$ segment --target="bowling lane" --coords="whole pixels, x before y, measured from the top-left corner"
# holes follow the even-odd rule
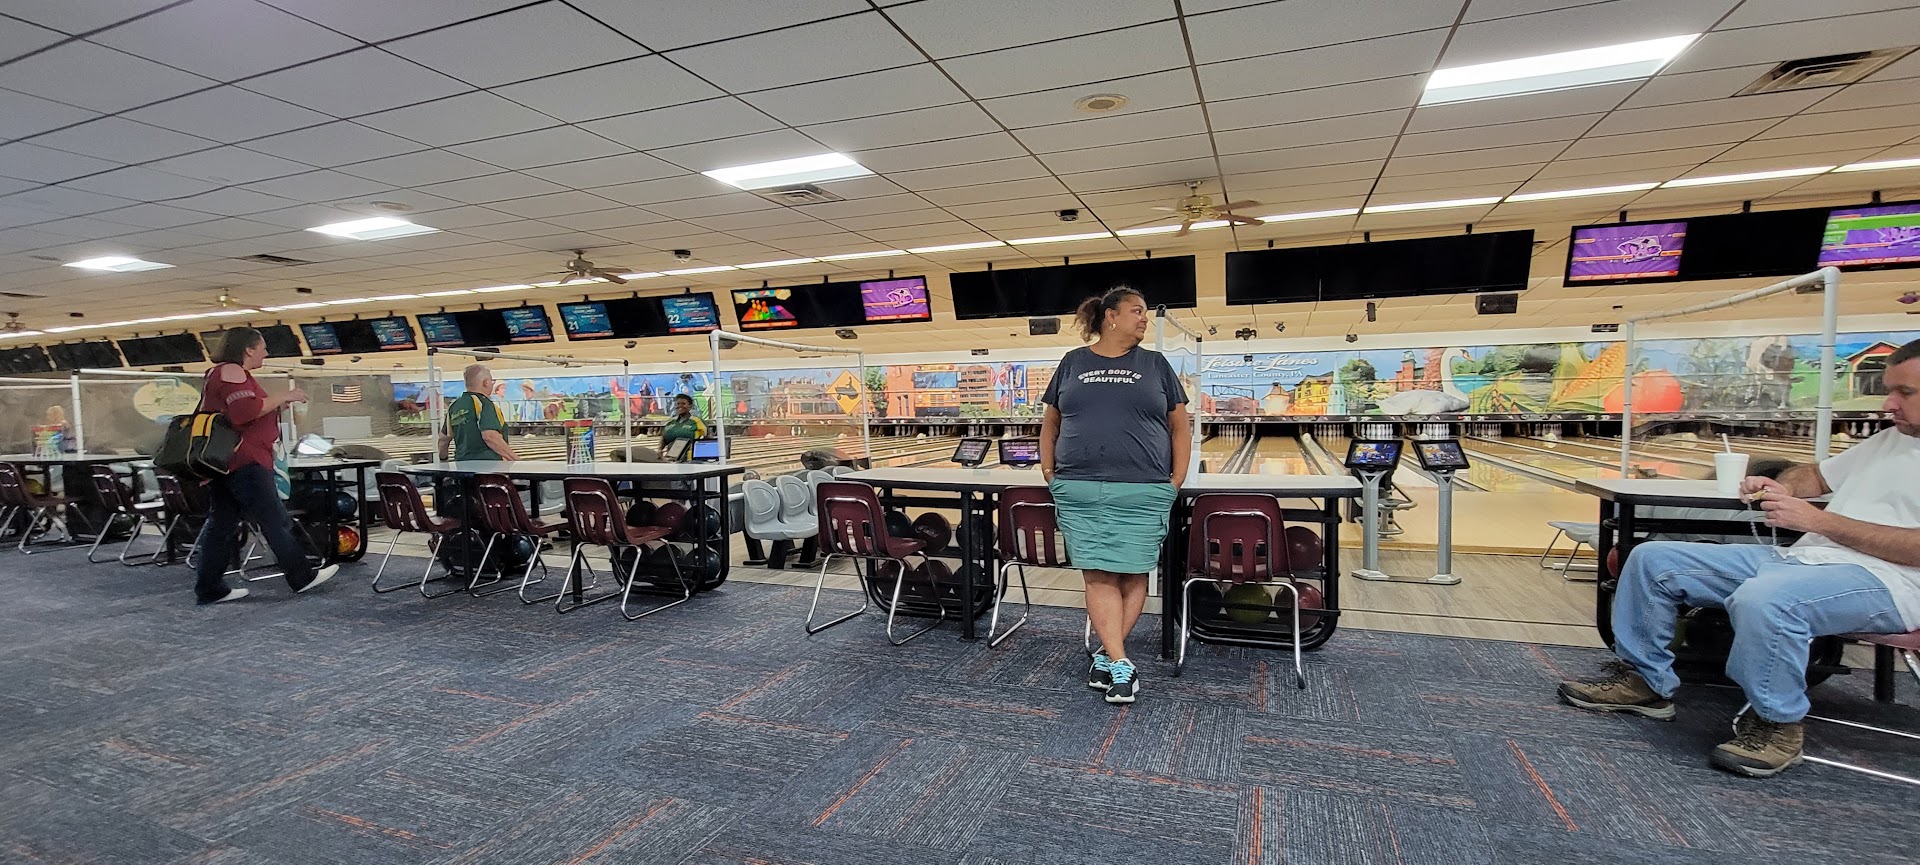
[[[1511,443],[1475,437],[1463,439],[1464,448],[1470,453],[1495,457],[1555,474],[1570,480],[1618,476],[1618,468],[1599,461],[1584,459],[1575,456],[1542,452],[1521,447]]]
[[[1304,451],[1302,442],[1294,436],[1282,435],[1264,435],[1257,441],[1254,459],[1251,464],[1251,473],[1273,475],[1310,475],[1318,473]]]
[[[1631,462],[1640,469],[1653,468],[1661,477],[1693,479],[1711,478],[1713,471],[1711,454],[1706,452],[1669,449],[1650,446],[1643,447],[1636,443]],[[1618,445],[1610,448],[1599,442],[1575,438],[1558,440],[1534,437],[1509,437],[1510,441],[1516,445],[1553,451],[1573,457],[1601,462],[1609,466],[1618,466],[1619,456]]]

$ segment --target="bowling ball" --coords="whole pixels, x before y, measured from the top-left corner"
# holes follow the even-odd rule
[[[344,556],[351,554],[359,550],[361,542],[360,532],[352,526],[338,526],[336,532],[335,554]]]
[[[1259,624],[1267,619],[1273,599],[1265,587],[1249,584],[1238,584],[1224,592],[1224,603],[1231,605],[1243,605],[1248,608],[1226,607],[1226,615],[1240,624]]]
[[[687,511],[683,520],[681,533],[686,541],[716,541],[720,539],[722,526],[718,512],[711,505],[697,505]]]
[[[1191,604],[1191,618],[1202,621],[1221,619],[1225,614],[1224,603],[1225,599],[1219,587],[1211,582],[1201,582],[1193,585],[1187,601]]]
[[[1311,529],[1301,526],[1289,526],[1285,529],[1284,538],[1291,570],[1297,573],[1312,572],[1320,567],[1325,552],[1324,543],[1318,534]]]
[[[721,559],[718,550],[706,547],[696,547],[686,553],[681,566],[686,569],[688,579],[695,582],[697,591],[707,591],[717,588],[724,583],[725,577],[720,573]]]
[[[640,500],[626,510],[626,521],[628,525],[637,527],[654,525],[657,509],[652,501]]]
[[[686,515],[686,506],[679,502],[669,502],[657,507],[651,524],[677,532],[682,528]]]
[[[331,496],[331,508],[334,515],[337,519],[347,520],[353,518],[359,509],[359,501],[351,494],[344,491],[338,491]]]
[[[912,523],[912,532],[908,537],[916,538],[925,542],[927,551],[933,552],[945,549],[951,542],[953,533],[951,524],[944,515],[933,512],[927,512],[914,519]]]
[[[502,556],[505,561],[517,567],[523,567],[530,563],[534,557],[538,555],[538,542],[532,538],[522,535],[502,536],[496,543],[497,555]]]
[[[1294,583],[1299,593],[1303,612],[1300,618],[1300,625],[1303,632],[1311,629],[1319,620],[1319,616],[1307,614],[1304,610],[1322,608],[1324,601],[1323,594],[1317,586],[1304,583]],[[1273,607],[1278,619],[1284,629],[1290,629],[1291,625],[1293,594],[1283,591],[1275,591]]]
[[[485,547],[485,540],[476,529],[468,528],[447,535],[440,545],[437,556],[440,562],[450,573],[464,576],[469,574],[471,564],[478,562]]]
[[[890,537],[902,539],[911,539],[916,537],[914,530],[914,522],[904,512],[892,509],[887,509],[884,516],[887,532]]]
[[[994,520],[991,514],[977,513],[962,525],[958,534],[958,540],[963,549],[975,548],[975,544],[981,545],[976,549],[991,549],[996,542]]]
[[[1685,644],[1692,652],[1717,657],[1724,657],[1730,652],[1734,639],[1734,632],[1725,610],[1706,608],[1689,609],[1683,614],[1686,622]]]
[[[1621,570],[1620,553],[1620,549],[1616,547],[1609,550],[1606,563],[1606,567],[1607,573],[1606,578],[1611,579],[1618,579]]]

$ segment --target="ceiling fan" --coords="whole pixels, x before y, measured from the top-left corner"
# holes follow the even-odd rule
[[[618,285],[624,285],[629,281],[619,274],[630,271],[623,267],[613,266],[603,268],[584,258],[584,250],[574,250],[574,258],[563,265],[566,269],[560,272],[565,277],[557,283],[562,285],[581,280],[602,280]]]
[[[27,329],[26,325],[19,320],[20,316],[20,312],[7,312],[7,321],[0,325],[0,330],[9,333],[17,333]]]
[[[1234,210],[1259,205],[1258,201],[1244,200],[1215,205],[1212,195],[1200,192],[1201,181],[1188,182],[1190,195],[1178,201],[1174,207],[1157,206],[1151,209],[1182,215],[1182,224],[1174,236],[1185,236],[1190,233],[1194,224],[1211,221],[1224,221],[1236,224],[1254,226],[1265,224],[1262,220],[1233,213]],[[1131,228],[1158,222],[1162,218],[1155,218],[1127,227]]]

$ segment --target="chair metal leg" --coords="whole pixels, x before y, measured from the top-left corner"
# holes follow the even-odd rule
[[[1180,636],[1173,674],[1177,678],[1183,669],[1190,632],[1190,621],[1192,605],[1191,587],[1198,582],[1216,583],[1217,581],[1201,577],[1185,580],[1181,585],[1182,600],[1181,605]]]
[[[63,542],[73,540],[72,531],[56,512],[54,507],[46,507],[35,510],[33,516],[21,537],[17,549],[24,554],[31,555],[38,551],[31,549],[32,539],[43,520],[46,525],[46,531],[50,533],[57,524],[63,534]]]
[[[166,543],[165,526],[157,518],[141,514],[134,514],[135,523],[133,531],[123,546],[119,556],[119,561],[123,566],[134,567],[157,563],[165,551]],[[135,542],[142,536],[145,526],[150,523],[161,531],[160,546],[150,553],[129,557]]]
[[[530,604],[557,599],[564,591],[564,585],[562,590],[535,598],[529,598],[526,593],[527,589],[533,584],[532,575],[535,564],[539,566],[542,572],[542,576],[539,582],[544,582],[550,575],[550,570],[538,550],[528,563],[519,586],[518,595],[523,604]]]
[[[428,599],[435,599],[461,592],[463,588],[459,586],[435,593],[430,593],[427,589],[428,583],[436,580],[430,579],[433,570],[438,561],[438,555],[446,536],[436,533],[430,535],[430,540],[428,546],[428,562],[418,585],[421,596]],[[440,579],[446,579],[454,576],[450,570]]]
[[[493,579],[481,583],[480,578],[485,571],[485,567],[496,544],[502,534],[496,533],[489,538],[483,549],[482,557],[475,566],[464,591],[475,597],[482,597],[503,591],[510,591],[515,587],[510,585],[484,592],[476,590],[482,587],[491,586],[502,582],[506,579],[503,571],[497,571]]]
[[[810,636],[849,620],[868,611],[872,604],[863,577],[860,593],[863,602],[858,610],[817,626],[812,623],[824,586],[824,579],[836,555],[830,554],[823,557],[818,574],[812,600],[803,626],[806,634]]]
[[[395,530],[389,542],[389,546],[372,581],[372,588],[375,593],[387,593],[409,587],[407,584],[392,586],[385,588],[380,587],[380,580],[394,553],[398,538],[405,532]]]
[[[1803,747],[1801,759],[1805,762],[1828,766],[1914,786],[1920,786],[1920,778],[1866,767],[1807,754]],[[1920,735],[1908,732],[1829,717],[1807,714],[1802,721],[1817,721],[1919,741]],[[1752,707],[1750,703],[1744,705],[1734,715],[1735,730],[1737,735],[1739,718]],[[1916,675],[1920,675],[1920,668],[1916,668]],[[1915,663],[1909,658],[1909,664]]]
[[[126,515],[117,512],[113,512],[108,514],[96,537],[95,541],[89,546],[86,559],[89,564],[99,564],[104,562],[95,558],[95,554],[115,525]]]
[[[1538,567],[1543,570],[1552,568],[1547,561],[1552,552],[1554,545],[1567,534],[1564,529],[1557,529],[1555,534],[1544,548],[1538,560]]]
[[[1306,689],[1306,679],[1304,673],[1302,654],[1302,637],[1299,616],[1301,600],[1297,585],[1289,581],[1274,584],[1292,594],[1293,602],[1291,606],[1292,618],[1291,640],[1292,644],[1296,688]]]
[[[1030,614],[1031,603],[1030,592],[1024,573],[1024,564],[1017,562],[1009,562],[1001,567],[999,592],[990,621],[988,646],[996,647],[1026,623]],[[1007,573],[1010,568],[1017,568],[1023,593],[1023,611],[1019,619],[1003,634],[995,635],[1000,611],[1006,601],[1010,586]]]
[[[578,571],[584,569],[596,577],[593,585],[597,585],[597,575],[590,566],[584,545],[576,544],[568,569],[555,605],[556,612],[562,614],[609,600],[624,595],[625,586],[620,586],[598,596],[585,598],[579,602],[568,604],[567,599],[568,590],[578,578]],[[610,557],[610,566],[617,575],[617,561]],[[582,593],[592,585],[582,587]]]
[[[469,586],[469,592],[476,597],[484,597],[505,592],[520,590],[524,596],[526,579],[531,573],[533,563],[540,560],[538,538],[534,538],[535,544],[535,551],[521,582],[517,585],[511,583],[486,591],[474,591],[474,587]],[[490,585],[507,580],[503,564],[502,570],[497,578],[482,585]],[[516,535],[506,535],[510,537],[520,537]],[[489,549],[493,541],[489,540]],[[483,553],[483,563],[486,555]],[[496,539],[502,535],[495,535]]]
[[[636,614],[628,613],[628,607],[642,558],[637,554],[628,576],[620,607],[621,613],[629,622],[686,602],[693,597],[692,587],[682,574],[678,557],[671,557],[671,563],[675,573],[676,581],[680,583],[683,590],[683,597],[651,608]]]
[[[929,625],[903,638],[894,639],[894,625],[898,611],[900,595],[907,579],[908,569],[905,563],[900,562],[900,575],[896,580],[891,602],[889,606],[886,628],[886,637],[893,646],[900,646],[932,630],[946,619],[946,609],[944,605],[939,606],[939,616]]]

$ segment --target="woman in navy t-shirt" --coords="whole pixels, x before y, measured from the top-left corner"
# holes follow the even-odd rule
[[[1070,557],[1085,576],[1087,613],[1102,644],[1089,673],[1088,686],[1105,690],[1107,703],[1132,703],[1138,687],[1136,671],[1126,652],[1125,641],[1141,614],[1147,590],[1147,575],[1158,559],[1176,489],[1184,481],[1191,442],[1181,431],[1188,429],[1187,394],[1171,366],[1161,354],[1140,347],[1148,328],[1148,310],[1140,293],[1120,286],[1082,304],[1075,316],[1082,336],[1092,344],[1070,351],[1061,361],[1043,398],[1046,408],[1040,440],[1041,469],[1049,484]]]

